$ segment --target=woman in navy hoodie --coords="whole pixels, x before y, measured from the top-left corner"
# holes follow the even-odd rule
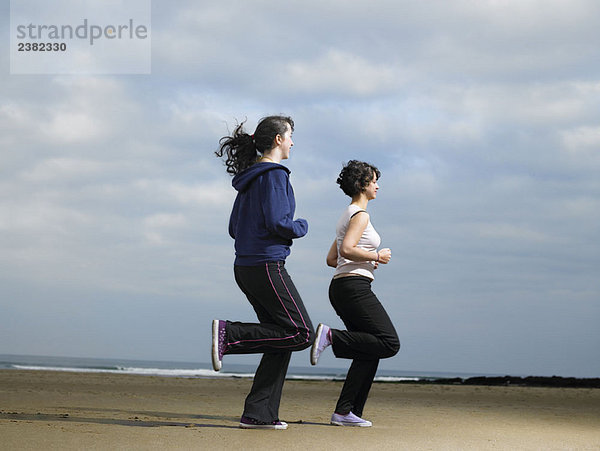
[[[279,162],[290,157],[294,124],[292,118],[280,116],[269,116],[260,121],[253,135],[246,134],[241,123],[234,131],[233,136],[222,137],[216,156],[225,158],[228,173],[234,175],[232,185],[238,192],[229,220],[229,234],[235,241],[234,273],[236,282],[255,310],[260,323],[248,323],[213,320],[212,359],[215,371],[221,370],[223,355],[261,353],[263,357],[256,371],[252,388],[245,401],[244,411],[240,421],[240,428],[287,429],[287,424],[278,419],[279,404],[291,353],[308,348],[314,340],[314,330],[301,298],[285,268],[285,259],[289,254],[293,239],[303,237],[308,231],[307,221],[301,218],[294,220],[295,202],[293,190],[289,180],[289,170]]]

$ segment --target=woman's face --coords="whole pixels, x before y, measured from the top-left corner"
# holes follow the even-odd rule
[[[372,200],[376,198],[377,192],[379,188],[377,181],[377,177],[376,174],[373,174],[373,178],[369,184],[365,189],[365,193],[367,197],[368,200]]]
[[[282,137],[282,141],[279,146],[280,146],[282,153],[282,159],[288,159],[290,155],[290,151],[292,146],[293,146],[292,136],[292,132],[290,127],[288,123],[286,131]]]

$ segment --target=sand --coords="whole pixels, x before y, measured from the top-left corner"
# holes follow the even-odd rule
[[[329,425],[329,418],[341,387],[341,382],[307,381],[287,381],[281,405],[281,419],[290,423],[287,431],[242,430],[237,427],[244,399],[251,383],[249,379],[194,379],[105,374],[4,370],[0,374],[0,450],[36,449],[127,449],[263,449],[286,450],[302,449],[335,450],[381,449],[408,450],[529,450],[600,449],[600,389],[447,386],[439,385],[374,384],[364,416],[373,422],[373,428],[344,428]]]

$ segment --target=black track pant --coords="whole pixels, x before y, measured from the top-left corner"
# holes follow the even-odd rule
[[[288,366],[292,352],[305,349],[311,345],[314,339],[314,330],[301,298],[285,268],[284,262],[271,262],[256,266],[235,266],[234,270],[236,282],[247,297],[256,312],[259,323],[227,322],[227,354],[239,354],[264,353],[256,372],[252,388],[245,402],[244,415],[260,421],[270,422],[278,420],[279,404]]]
[[[347,330],[340,330],[332,329],[332,349],[337,358],[353,359],[335,410],[338,414],[346,414],[351,411],[361,417],[380,359],[394,356],[400,348],[400,343],[394,327],[387,313],[371,289],[371,279],[360,276],[350,276],[332,280],[329,289],[329,295],[332,306],[345,324]]]

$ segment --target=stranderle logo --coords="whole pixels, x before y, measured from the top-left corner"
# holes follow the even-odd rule
[[[151,0],[76,0],[51,0],[11,0],[10,39],[10,60],[11,74],[149,74],[151,70]]]
[[[148,38],[148,27],[143,24],[135,24],[133,19],[129,19],[128,23],[116,25],[111,24],[103,26],[95,24],[89,24],[87,19],[83,19],[81,24],[76,26],[70,25],[43,25],[30,23],[28,24],[21,24],[16,27],[17,39],[22,40],[33,40],[45,42],[60,40],[71,40],[76,39],[87,40],[92,47],[95,41],[102,39],[114,40],[115,39],[139,39],[143,40]]]

